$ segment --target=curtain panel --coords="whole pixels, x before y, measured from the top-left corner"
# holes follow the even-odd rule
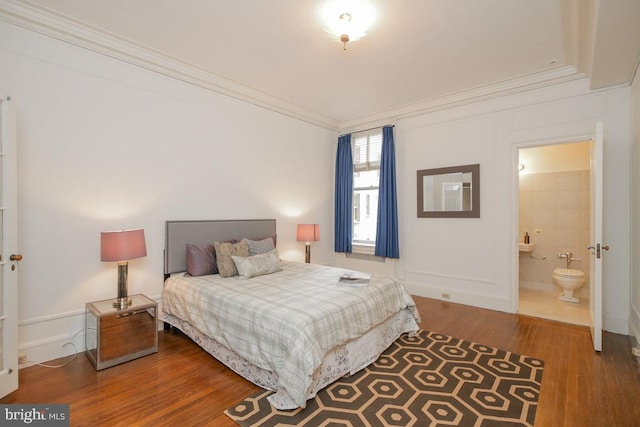
[[[339,136],[336,160],[335,192],[334,241],[334,248],[335,252],[352,252],[352,205],[353,183],[353,165],[351,143],[351,134]]]
[[[395,153],[395,146],[392,126],[384,126],[381,157],[378,212],[376,235],[375,255],[390,258],[399,258],[398,223],[396,182]]]

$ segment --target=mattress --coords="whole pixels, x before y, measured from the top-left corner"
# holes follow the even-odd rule
[[[315,393],[320,373],[329,354],[335,354],[340,349],[349,348],[353,357],[348,370],[359,369],[371,362],[401,333],[418,331],[419,318],[414,302],[399,282],[393,279],[373,276],[366,287],[352,287],[339,283],[339,278],[350,271],[330,267],[290,262],[282,262],[283,270],[275,273],[243,280],[236,277],[222,278],[217,275],[194,277],[173,276],[167,279],[163,293],[163,310],[170,323],[212,340],[261,371],[273,373],[269,388],[277,392],[269,401],[280,409],[304,407],[307,399]],[[391,324],[394,336],[385,338],[383,344],[371,338],[380,335],[376,328],[384,328],[388,336]]]

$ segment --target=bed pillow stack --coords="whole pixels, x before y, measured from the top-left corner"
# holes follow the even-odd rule
[[[186,244],[187,276],[199,276],[217,274],[224,278],[238,276],[242,278],[248,278],[281,270],[281,265],[275,245],[275,236],[256,240],[251,240],[244,237],[240,242],[236,241],[215,242],[207,245]],[[253,259],[255,256],[268,255]]]

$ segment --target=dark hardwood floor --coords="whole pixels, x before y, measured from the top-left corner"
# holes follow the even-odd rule
[[[67,366],[56,369],[34,366],[20,370],[20,389],[1,399],[0,403],[70,403],[71,426],[131,426],[135,425],[172,426],[210,425],[219,426],[237,426],[221,412],[257,391],[257,387],[238,376],[218,362],[184,336],[164,331],[159,333],[159,353],[97,372],[82,352]],[[603,353],[597,353],[592,350],[588,328],[512,314],[503,313],[423,298],[415,297],[425,329],[543,359],[545,363],[542,387],[535,426],[640,426],[640,365],[632,355],[630,337],[605,332]]]

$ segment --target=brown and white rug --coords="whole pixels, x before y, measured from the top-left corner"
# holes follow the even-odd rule
[[[421,330],[416,337],[403,336],[388,348],[375,363],[354,375],[342,378],[318,393],[316,397],[308,401],[306,408],[289,411],[280,411],[272,408],[266,398],[271,392],[263,391],[226,410],[225,414],[241,426],[466,426],[533,426],[543,372],[543,361],[436,333]]]

